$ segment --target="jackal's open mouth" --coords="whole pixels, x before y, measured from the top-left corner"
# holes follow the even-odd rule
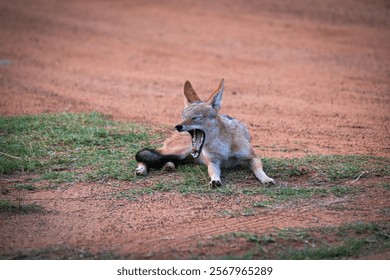
[[[205,135],[204,131],[198,129],[194,129],[194,130],[187,131],[191,134],[192,140],[192,150],[191,155],[195,158],[199,157],[203,147],[203,145],[205,141]]]

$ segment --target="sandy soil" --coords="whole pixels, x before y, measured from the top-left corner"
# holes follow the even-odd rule
[[[267,157],[298,157],[310,154],[360,154],[390,157],[390,4],[384,0],[271,1],[127,1],[56,1],[42,0],[26,1],[0,1],[0,115],[37,114],[47,112],[76,112],[97,111],[112,115],[114,119],[173,127],[179,120],[183,105],[182,88],[185,80],[190,80],[200,95],[207,96],[217,85],[221,78],[225,77],[225,90],[222,111],[245,122],[249,128],[258,154]],[[4,217],[0,223],[1,240],[0,249],[5,252],[54,246],[113,252],[137,258],[186,258],[199,249],[197,245],[211,236],[233,231],[251,231],[261,233],[276,227],[341,224],[350,221],[374,221],[389,218],[378,210],[383,205],[389,207],[389,195],[373,189],[370,202],[358,196],[348,201],[344,212],[310,201],[296,207],[266,210],[250,217],[227,218],[216,214],[226,208],[243,207],[245,202],[237,202],[237,198],[220,198],[191,195],[186,197],[173,193],[166,193],[144,198],[140,201],[118,205],[118,201],[104,197],[105,184],[78,184],[65,189],[57,200],[55,191],[33,194],[31,199],[44,199],[44,207],[51,213]],[[217,252],[207,251],[206,255],[220,254],[241,249],[232,244]]]

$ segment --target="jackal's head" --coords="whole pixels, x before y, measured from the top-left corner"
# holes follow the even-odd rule
[[[200,99],[189,81],[186,81],[184,85],[185,107],[182,116],[182,122],[175,127],[179,132],[186,131],[190,133],[192,138],[192,151],[191,155],[196,159],[200,155],[207,136],[217,124],[217,119],[218,113],[221,107],[224,84],[224,80],[222,79],[217,89],[204,101]]]

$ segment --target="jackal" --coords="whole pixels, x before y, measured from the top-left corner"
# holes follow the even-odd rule
[[[224,86],[223,78],[216,90],[204,101],[200,99],[189,81],[185,81],[184,88],[185,106],[182,115],[182,122],[175,126],[177,132],[173,133],[164,143],[163,147],[157,150],[145,148],[139,151],[136,155],[138,166],[136,170],[136,175],[146,175],[149,168],[163,168],[169,170],[173,170],[177,164],[195,163],[206,164],[208,169],[208,173],[211,179],[210,186],[215,187],[221,186],[221,168],[229,168],[240,165],[248,166],[259,180],[262,184],[275,182],[272,178],[268,177],[263,170],[262,161],[256,155],[250,142],[250,135],[247,128],[239,121],[227,115],[219,114],[222,102],[222,98]]]

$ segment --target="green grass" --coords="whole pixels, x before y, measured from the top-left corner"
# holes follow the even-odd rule
[[[316,174],[321,176],[325,179],[331,181],[349,180],[371,176],[385,176],[390,174],[390,160],[386,158],[362,155],[312,155],[301,158],[285,159],[264,159],[265,170],[269,173],[270,176],[277,176],[282,179],[286,179],[294,177],[301,176],[308,174]]]
[[[74,182],[75,180],[75,176],[76,176],[75,172],[67,171],[46,171],[48,172],[44,172],[39,178],[39,180],[55,182],[56,183],[61,183]]]
[[[361,188],[351,187],[342,186],[338,185],[332,186],[330,190],[333,195],[337,197],[343,197],[349,194],[357,193],[357,192],[361,191]]]
[[[390,191],[390,183],[384,182],[385,183],[381,183],[381,186],[387,190]]]
[[[329,192],[325,189],[314,188],[308,187],[304,188],[290,187],[281,187],[275,186],[277,187],[261,188],[243,188],[242,193],[249,195],[253,195],[260,194],[268,196],[270,198],[281,201],[285,200],[298,199],[305,199],[313,197],[319,195],[325,196]]]
[[[287,228],[278,230],[274,233],[263,235],[257,235],[252,233],[240,232],[234,232],[215,237],[215,239],[225,242],[235,242],[239,239],[244,239],[247,243],[247,251],[238,256],[222,256],[222,258],[233,259],[311,259],[315,260],[326,259],[337,259],[354,258],[375,253],[379,253],[390,249],[389,223],[354,223],[332,227],[322,227],[302,229],[298,228]]]
[[[28,204],[24,205],[20,204],[17,205],[7,200],[0,200],[0,213],[7,213],[26,214],[39,212],[43,212],[43,208],[39,205],[34,203],[32,204]]]
[[[88,251],[83,248],[74,248],[66,246],[61,246],[59,247],[50,247],[35,249],[20,250],[13,253],[4,255],[0,255],[1,259],[18,260],[75,260],[107,260],[120,259],[115,253],[108,252],[104,252],[92,253]]]
[[[114,122],[107,119],[104,115],[96,113],[86,114],[67,114],[56,114],[32,116],[4,117],[0,118],[0,175],[11,174],[17,171],[26,172],[33,172],[41,174],[41,180],[47,180],[55,182],[69,182],[77,180],[91,181],[106,178],[112,178],[120,180],[129,180],[134,179],[135,162],[133,158],[136,151],[146,145],[150,145],[152,140],[157,138],[151,135],[146,128],[137,125]]]
[[[267,201],[263,201],[253,202],[253,206],[256,207],[261,208],[265,208],[270,207],[273,203],[273,201],[269,200],[265,200]]]
[[[13,186],[14,189],[19,190],[24,190],[33,191],[37,190],[37,187],[33,186],[35,185],[29,184],[17,184]]]
[[[359,256],[362,253],[372,253],[379,252],[390,249],[389,224],[367,223],[354,223],[352,224],[348,224],[338,227],[329,227],[319,231],[323,234],[332,234],[336,237],[335,244],[328,244],[315,238],[312,238],[312,244],[319,243],[318,247],[313,247],[302,246],[302,248],[289,249],[285,252],[279,254],[279,257],[283,259],[340,259]],[[313,228],[310,232],[316,232]]]

